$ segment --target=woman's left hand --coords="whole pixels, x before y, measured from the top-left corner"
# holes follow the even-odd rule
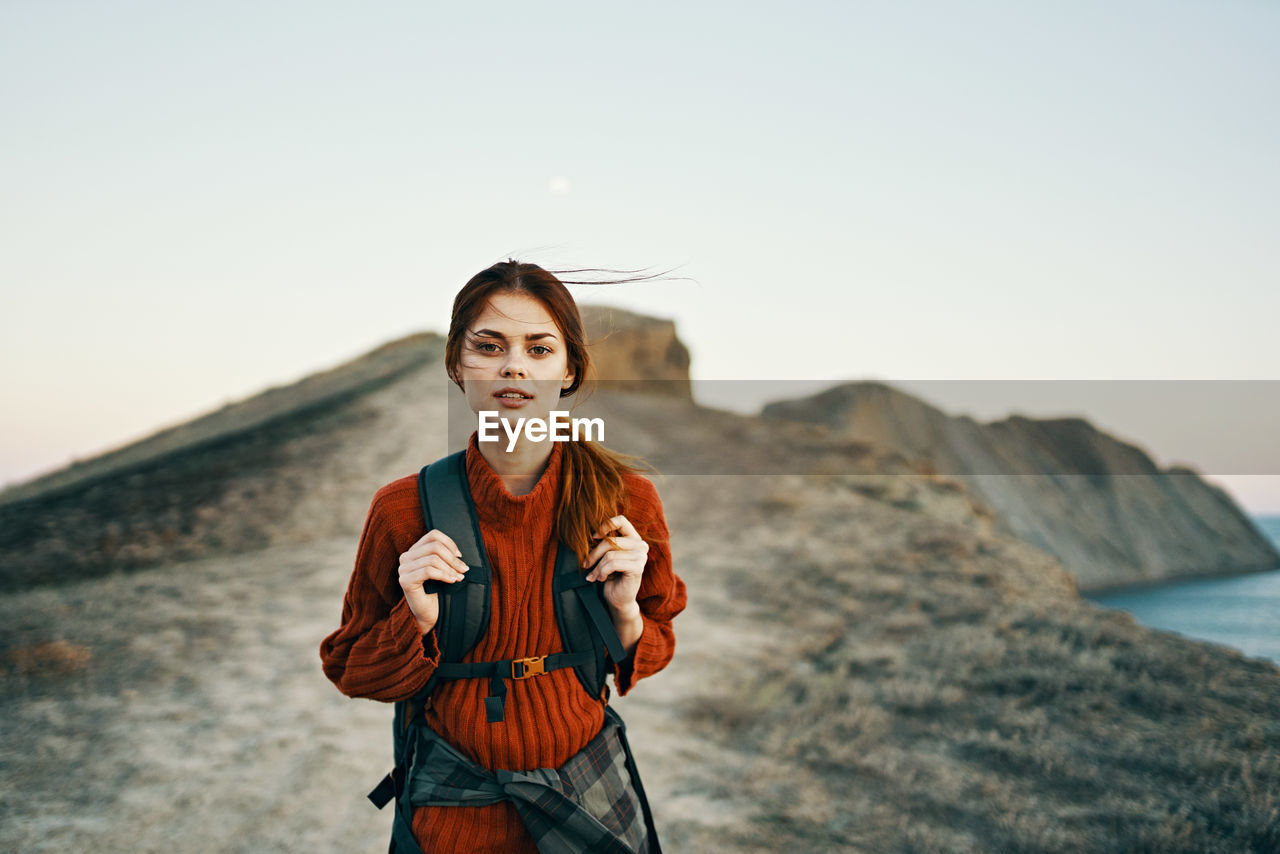
[[[649,549],[648,543],[641,538],[630,521],[625,516],[619,515],[608,520],[599,527],[593,537],[606,538],[591,549],[583,563],[583,567],[595,566],[587,576],[588,581],[603,580],[605,598],[609,605],[617,611],[623,611],[635,605]],[[621,535],[609,536],[609,531],[620,531]]]

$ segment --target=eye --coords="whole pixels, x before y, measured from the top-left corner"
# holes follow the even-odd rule
[[[499,346],[492,342],[480,342],[475,345],[476,349],[485,352],[496,352]],[[486,347],[494,347],[496,350],[487,350]]]
[[[530,349],[537,350],[541,350],[546,352],[537,355],[544,355],[549,354],[554,351],[544,345],[534,345],[536,346]]]

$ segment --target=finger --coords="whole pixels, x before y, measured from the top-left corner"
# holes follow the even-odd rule
[[[619,515],[610,518],[599,527],[596,530],[595,536],[602,537],[612,530],[620,530],[623,536],[639,538],[639,534],[630,521],[623,515]]]
[[[453,551],[442,543],[434,543],[433,554],[457,571],[466,573],[470,567]]]
[[[606,541],[602,543],[596,543],[590,552],[586,553],[586,560],[582,562],[582,566],[590,566],[601,558],[605,552],[612,551],[613,544]]]
[[[648,543],[638,537],[610,537],[598,544],[589,551],[587,557],[580,563],[583,568],[590,566],[598,560],[600,556],[612,551],[637,551],[643,554],[647,554],[649,547]]]
[[[416,543],[406,554],[412,559],[419,560],[435,554],[457,569],[464,572],[470,567],[458,555],[453,546],[440,539],[434,538],[429,540],[425,538]],[[437,533],[442,537],[446,536],[438,532],[432,532]]]
[[[602,559],[587,576],[587,580],[593,582],[606,580],[613,570],[612,563],[606,559]]]
[[[432,529],[419,541],[420,543],[433,540],[439,542],[455,556],[461,558],[461,552],[454,540],[442,531],[438,529]]]
[[[434,567],[426,567],[415,570],[405,573],[400,576],[400,582],[402,587],[411,587],[421,585],[428,581],[435,579],[438,574]]]
[[[620,574],[636,573],[642,570],[642,566],[633,559],[624,557],[621,551],[613,551],[606,555],[587,577],[591,581],[598,580],[602,581],[615,574]]]
[[[465,573],[467,568],[465,564],[461,564],[461,569],[454,565],[456,559],[434,555],[432,559],[431,568],[435,570],[435,577],[447,581],[457,581],[465,577]]]
[[[464,577],[464,572],[456,569],[446,560],[439,555],[434,554],[412,562],[405,566],[401,574],[402,577],[409,573],[425,572],[429,578],[450,581],[459,580]]]
[[[620,538],[609,538],[595,545],[588,553],[587,557],[582,563],[583,567],[590,566],[600,559],[600,557],[612,551],[623,550],[628,547],[622,544],[624,541]]]
[[[451,572],[465,573],[471,568],[455,557],[444,552],[439,547],[427,553],[415,555],[410,552],[405,553],[401,559],[401,572],[409,571],[429,566],[435,565],[446,568]]]
[[[402,589],[409,590],[420,588],[430,581],[437,580],[453,583],[458,578],[440,578],[441,573],[436,568],[432,567],[413,571],[400,576],[400,582]],[[450,571],[454,576],[458,575]]]

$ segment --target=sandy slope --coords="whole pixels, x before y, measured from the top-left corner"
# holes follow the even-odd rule
[[[58,639],[92,656],[81,663],[70,652],[25,674],[13,660],[5,678],[1,849],[19,852],[89,848],[105,851],[219,851],[385,851],[389,814],[376,811],[363,796],[389,767],[390,706],[342,697],[320,672],[317,649],[323,636],[334,629],[356,544],[334,540],[301,547],[278,547],[233,559],[212,559],[13,595],[0,601],[0,615],[9,632],[26,635],[25,650]],[[625,720],[664,834],[679,850],[696,839],[711,840],[719,824],[742,821],[742,808],[721,797],[712,770],[744,761],[681,731],[673,698],[703,681],[705,672],[751,637],[705,577],[689,573],[691,608],[677,620],[679,652],[671,667],[614,701]]]

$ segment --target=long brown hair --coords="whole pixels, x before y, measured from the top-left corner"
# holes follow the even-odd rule
[[[562,280],[558,275],[593,271],[580,269],[551,272],[536,264],[509,259],[497,263],[473,276],[456,295],[445,350],[445,364],[449,377],[462,389],[458,372],[465,336],[474,319],[483,311],[491,296],[507,292],[535,297],[551,315],[564,337],[569,370],[574,374],[572,384],[560,392],[561,397],[573,396],[588,380],[592,367],[585,331],[577,304],[565,284],[611,284],[656,278],[657,274],[612,279]],[[625,489],[624,472],[655,471],[643,458],[617,452],[591,441],[572,441],[564,444],[557,521],[558,534],[583,560],[596,543],[592,535],[604,521],[623,512]],[[595,272],[637,272],[608,270]]]

